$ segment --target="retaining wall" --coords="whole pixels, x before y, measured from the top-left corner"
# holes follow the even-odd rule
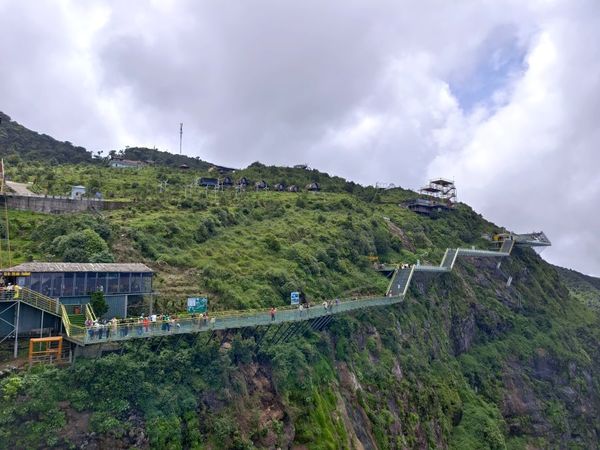
[[[4,207],[5,201],[9,209],[57,214],[63,213],[121,209],[131,204],[128,202],[124,202],[110,201],[86,198],[78,199],[72,199],[67,197],[53,196],[28,196],[12,194],[7,194],[0,197],[0,206]]]

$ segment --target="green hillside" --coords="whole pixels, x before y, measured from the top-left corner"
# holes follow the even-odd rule
[[[31,161],[39,160],[48,163],[67,163],[92,162],[92,154],[82,147],[75,146],[69,142],[61,142],[45,134],[41,134],[28,129],[22,125],[14,121],[7,115],[0,111],[0,157],[7,158],[12,162],[16,162],[20,160]]]
[[[528,249],[516,249],[498,271],[493,261],[462,259],[455,272],[437,277],[418,276],[404,304],[338,316],[324,332],[307,332],[284,344],[256,346],[263,329],[223,333],[209,341],[206,335],[127,343],[124,354],[79,361],[67,369],[38,367],[0,380],[0,448],[76,448],[85,444],[102,448],[212,449],[289,448],[330,449],[347,448],[440,448],[469,449],[598,448],[600,441],[600,316],[573,295],[555,268]],[[434,219],[417,216],[398,204],[416,194],[399,188],[386,191],[360,186],[318,171],[252,165],[233,176],[302,186],[315,181],[321,183],[322,192],[217,192],[193,186],[197,178],[212,174],[205,169],[162,167],[122,170],[85,164],[52,166],[37,162],[24,167],[7,167],[14,180],[31,181],[39,191],[61,194],[72,184],[93,185],[107,197],[135,200],[130,209],[88,215],[54,216],[10,211],[13,260],[90,260],[141,261],[157,271],[158,308],[166,313],[180,310],[187,295],[207,293],[212,311],[287,305],[290,291],[300,289],[314,302],[337,297],[384,293],[389,280],[372,269],[372,256],[389,263],[439,262],[447,246],[487,247],[481,235],[498,228],[464,204]],[[92,244],[75,253],[69,244],[82,241]],[[391,233],[384,216],[402,231]],[[510,287],[505,286],[507,275],[514,277]]]
[[[573,296],[588,306],[597,310],[600,310],[600,278],[593,277],[579,273],[573,270],[557,267],[557,270],[561,277],[561,278]]]
[[[20,168],[23,161],[22,168],[33,162],[42,162],[46,164],[67,164],[86,163],[105,164],[110,155],[132,160],[147,161],[159,166],[178,167],[184,164],[192,168],[203,169],[209,169],[212,165],[196,157],[174,154],[164,151],[140,147],[131,147],[121,150],[104,150],[99,154],[94,155],[81,146],[76,146],[69,142],[61,142],[47,135],[35,132],[12,120],[10,116],[0,112],[0,157],[6,159],[8,163]]]

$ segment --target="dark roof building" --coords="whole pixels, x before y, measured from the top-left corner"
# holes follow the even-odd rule
[[[201,177],[198,182],[199,186],[208,187],[218,187],[219,185],[219,181],[217,178],[213,178]]]
[[[263,180],[259,181],[258,180],[255,184],[255,189],[258,190],[264,190],[268,189],[268,184]]]
[[[229,187],[233,186],[233,182],[231,178],[232,177],[226,176],[220,182],[223,187]]]
[[[80,308],[85,304],[90,302],[91,292],[103,292],[109,308],[106,317],[126,317],[132,305],[142,303],[143,295],[152,293],[153,270],[141,263],[77,263],[55,262],[27,262],[0,271],[6,281],[32,290],[53,298],[57,298],[69,310]]]

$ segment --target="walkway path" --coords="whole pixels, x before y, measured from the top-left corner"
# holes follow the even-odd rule
[[[29,190],[30,184],[26,183],[19,183],[11,181],[5,181],[6,186],[8,187],[17,194],[19,195],[28,196],[37,196],[39,195]]]

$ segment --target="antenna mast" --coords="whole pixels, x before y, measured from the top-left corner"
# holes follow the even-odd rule
[[[182,143],[183,127],[183,123],[180,123],[180,155],[182,154]]]

